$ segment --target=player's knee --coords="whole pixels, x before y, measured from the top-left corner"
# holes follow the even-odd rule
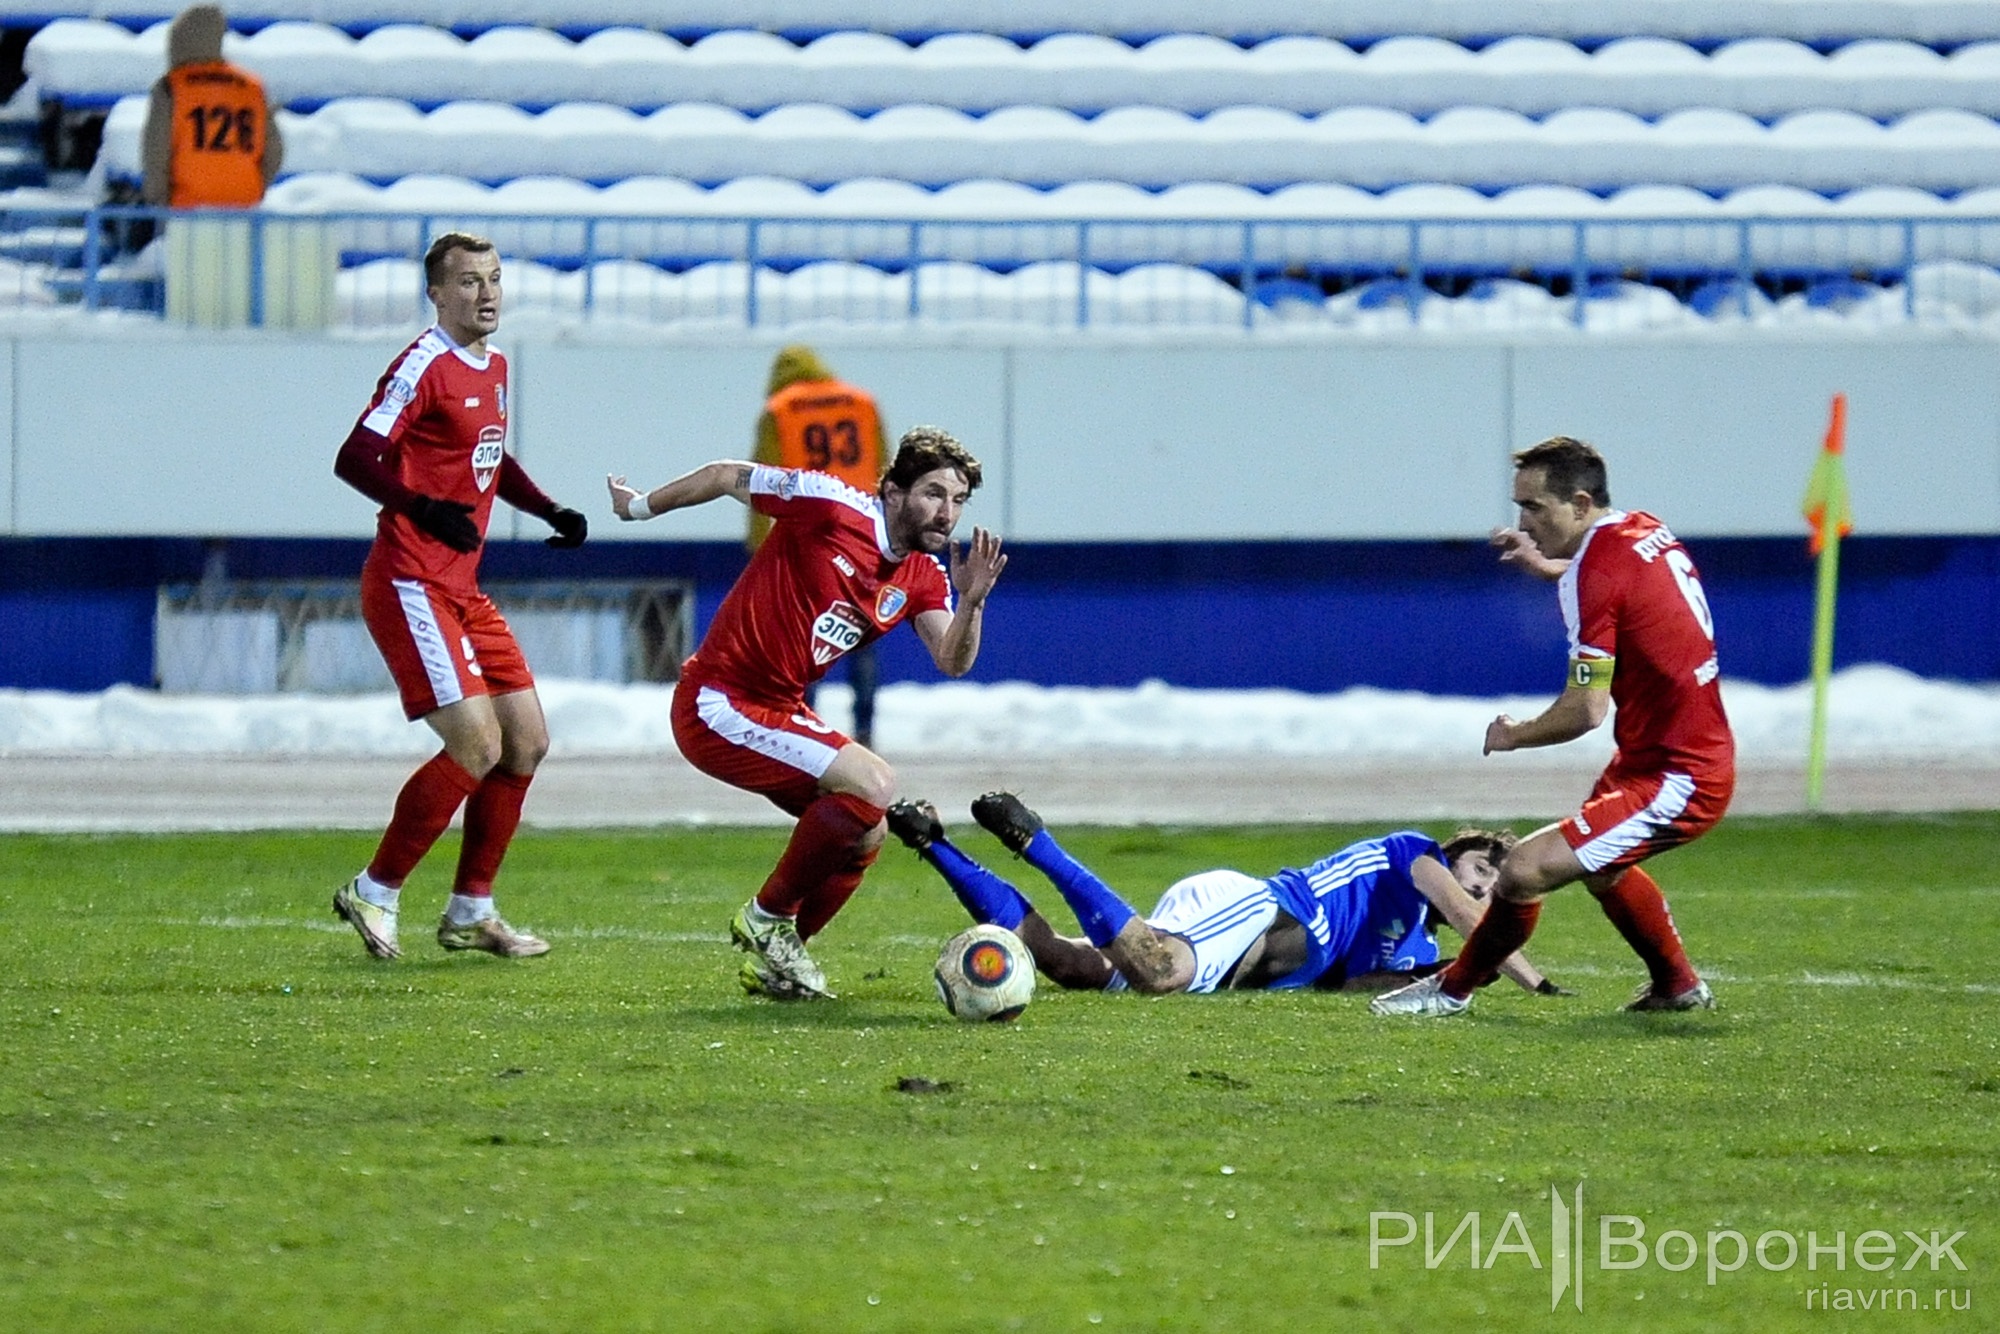
[[[1494,891],[1496,897],[1518,904],[1525,904],[1537,901],[1548,892],[1549,887],[1532,867],[1524,866],[1515,868],[1510,857],[1508,864],[1502,865],[1500,877]]]
[[[897,790],[897,776],[892,767],[878,758],[875,764],[864,769],[857,777],[859,788],[856,794],[873,805],[885,808],[895,801]]]
[[[544,728],[536,728],[531,731],[517,730],[505,734],[502,739],[500,761],[512,772],[525,775],[532,774],[546,757],[549,749],[549,736]]]
[[[1583,881],[1585,887],[1594,897],[1601,898],[1614,891],[1624,874],[1623,870],[1614,872],[1594,873],[1585,877]]]
[[[1536,839],[1520,844],[1509,853],[1501,864],[1495,895],[1514,903],[1534,902],[1575,877],[1574,866],[1566,861],[1567,848],[1557,839],[1552,847]]]
[[[496,726],[491,729],[479,729],[458,737],[447,748],[458,763],[475,778],[483,778],[500,763],[503,753],[503,740]]]

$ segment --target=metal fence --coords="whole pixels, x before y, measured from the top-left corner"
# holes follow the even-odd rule
[[[169,693],[260,694],[278,691],[350,692],[391,690],[393,685],[362,620],[358,586],[353,580],[221,581],[164,586],[156,592],[155,683]],[[588,580],[584,581],[498,581],[485,585],[538,674],[546,677],[620,682],[673,680],[693,646],[693,587],[685,581]]]
[[[1137,218],[963,219],[222,212],[184,213],[112,207],[0,211],[0,309],[101,311],[199,326],[358,330],[406,326],[430,317],[418,260],[431,237],[455,228],[493,237],[505,258],[509,319],[535,315],[565,322],[774,329],[804,324],[935,327],[991,324],[1074,330],[1149,328],[1619,328],[1719,322],[1980,328],[2000,321],[2000,217],[1482,218]]]

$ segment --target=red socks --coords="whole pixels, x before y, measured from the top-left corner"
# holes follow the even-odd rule
[[[399,887],[447,826],[460,805],[482,785],[447,753],[442,751],[412,774],[398,795],[392,817],[368,869],[369,876],[383,886]]]
[[[520,820],[524,799],[534,776],[515,774],[497,767],[490,772],[471,795],[466,807],[463,843],[452,892],[471,897],[490,897],[494,880]]]
[[[1656,882],[1641,867],[1630,868],[1611,890],[1597,897],[1602,910],[1649,969],[1654,992],[1668,997],[1694,988],[1700,980],[1688,961],[1665,900]]]
[[[809,893],[797,919],[796,928],[802,940],[808,940],[820,932],[841,909],[857,888],[867,870],[878,859],[880,844],[865,851],[857,849],[851,850],[848,866],[827,879],[815,890]]]
[[[884,817],[884,809],[852,794],[832,793],[815,798],[802,813],[785,851],[757,896],[757,904],[770,914],[799,918],[809,899],[818,899],[817,926],[823,926],[852,892],[873,856],[860,854],[856,846]],[[809,934],[803,919],[798,924],[802,936]],[[843,890],[834,882],[850,880]]]
[[[1495,896],[1457,958],[1442,974],[1441,989],[1457,999],[1468,999],[1476,989],[1488,984],[1497,977],[1501,963],[1523,946],[1532,934],[1540,914],[1541,902],[1519,903]]]

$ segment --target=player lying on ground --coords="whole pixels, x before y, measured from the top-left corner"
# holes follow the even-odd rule
[[[1224,989],[1380,989],[1441,967],[1433,932],[1437,915],[1468,936],[1497,877],[1496,863],[1514,843],[1511,834],[1464,830],[1443,848],[1423,834],[1405,831],[1348,845],[1304,870],[1286,869],[1265,880],[1225,868],[1189,876],[1168,887],[1149,917],[1141,917],[1107,885],[1061,847],[1037,815],[1010,792],[982,795],[971,807],[976,821],[1051,880],[1075,912],[1088,939],[1061,936],[1018,890],[949,842],[934,806],[922,801],[899,801],[887,811],[890,830],[940,872],[975,920],[1012,929],[1029,948],[1040,971],[1064,988],[1206,993]],[[1563,994],[1518,953],[1502,969],[1525,989]]]

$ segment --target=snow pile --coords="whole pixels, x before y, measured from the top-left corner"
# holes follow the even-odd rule
[[[1402,763],[1455,762],[1477,753],[1486,722],[1501,711],[1527,717],[1547,704],[1547,696],[1479,699],[1357,688],[1325,696],[1282,690],[1194,690],[1151,682],[1132,689],[950,683],[888,685],[879,697],[877,742],[892,755],[1025,754],[1106,749],[1183,753],[1256,753]],[[0,689],[0,754],[421,755],[436,747],[428,728],[405,722],[392,695],[173,696],[120,686],[96,695]],[[1839,672],[1830,691],[1829,751],[1838,756],[1895,759],[1939,757],[2000,763],[2000,686],[1931,681],[1887,666],[1862,666]],[[671,750],[670,687],[549,680],[540,684],[556,754],[610,754]],[[1727,682],[1726,699],[1745,761],[1779,763],[1803,760],[1812,693],[1805,683],[1779,688]],[[845,687],[828,686],[819,697],[822,712],[835,726],[846,727],[851,703]],[[1610,750],[1609,727],[1559,752],[1564,761]]]

